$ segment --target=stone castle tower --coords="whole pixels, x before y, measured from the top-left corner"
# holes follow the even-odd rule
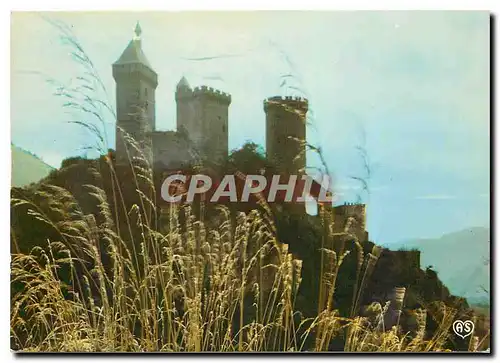
[[[142,149],[146,151],[149,156],[152,142],[151,137],[151,133],[155,128],[155,91],[158,84],[158,77],[143,52],[141,46],[141,29],[138,23],[135,29],[135,36],[129,43],[119,58],[112,66],[113,72],[113,76],[116,82],[116,109],[117,117],[116,140],[116,151],[119,156],[127,156],[127,151],[132,154],[132,148],[128,147],[124,141],[123,136],[122,129],[134,139],[138,142]]]
[[[186,133],[191,141],[194,147],[201,155],[205,155],[208,160],[215,163],[225,160],[228,155],[228,112],[231,101],[231,96],[223,92],[204,86],[191,89],[185,77],[182,77],[177,86],[175,95],[177,107],[177,131]]]
[[[306,147],[304,142],[306,139],[306,116],[308,109],[308,100],[295,97],[284,97],[276,96],[264,100],[264,110],[266,114],[266,151],[267,157],[283,174],[294,175],[304,174],[306,165]]]
[[[368,240],[368,233],[366,230],[366,205],[362,204],[347,203],[334,207],[334,224],[333,233],[339,233],[343,232],[348,222],[350,223],[350,229],[356,236],[359,241],[363,241]]]

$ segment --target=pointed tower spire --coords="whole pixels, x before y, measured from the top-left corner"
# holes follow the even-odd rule
[[[182,77],[178,83],[177,86],[177,90],[182,89],[191,89],[189,84],[185,76],[182,76]]]
[[[149,63],[142,49],[141,42],[141,27],[137,21],[134,30],[134,35],[116,62],[111,66],[116,85],[116,112],[117,116],[116,141],[116,148],[117,158],[126,160],[128,156],[128,147],[122,131],[123,130],[136,140],[146,155],[149,155],[149,151],[152,145],[152,138],[151,131],[156,130],[155,103],[155,93],[158,83],[158,76]]]
[[[141,39],[142,29],[138,21],[134,29],[134,35],[118,60],[114,63],[115,65],[134,64],[142,64],[153,70],[142,49]]]
[[[137,22],[134,30],[135,36],[134,38],[136,39],[140,39],[141,38],[142,30],[140,26],[140,24],[138,20]]]

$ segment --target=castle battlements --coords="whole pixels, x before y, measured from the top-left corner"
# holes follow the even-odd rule
[[[224,104],[230,104],[231,102],[231,95],[229,94],[214,88],[206,86],[197,86],[199,87],[195,87],[192,93],[194,97],[206,97]]]
[[[352,203],[347,202],[342,205],[336,206],[335,209],[336,214],[350,215],[354,215],[363,213],[364,215],[366,204]]]
[[[286,109],[301,111],[305,113],[308,109],[308,101],[306,98],[295,96],[274,96],[268,98],[264,100],[264,110],[267,111],[268,107],[278,107]]]
[[[335,215],[341,219],[345,220],[350,217],[354,217],[360,224],[363,231],[364,231],[366,222],[366,204],[350,203],[343,203],[345,204],[334,207],[334,211]]]

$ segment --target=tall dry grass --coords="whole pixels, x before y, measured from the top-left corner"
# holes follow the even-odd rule
[[[136,251],[118,234],[111,210],[103,190],[89,185],[89,193],[99,202],[100,216],[84,214],[72,195],[62,188],[49,186],[41,190],[51,202],[50,210],[59,212],[60,217],[56,223],[36,206],[30,204],[29,213],[58,232],[61,239],[47,242],[46,247],[36,247],[28,254],[12,254],[12,283],[23,287],[12,297],[11,332],[15,346],[22,351],[162,351],[166,352],[233,351],[326,351],[334,338],[345,337],[345,351],[441,351],[446,340],[455,313],[443,305],[442,321],[434,337],[425,340],[425,311],[419,311],[419,329],[411,335],[402,334],[398,326],[384,330],[383,322],[388,306],[373,305],[366,317],[357,314],[360,295],[380,252],[378,248],[365,256],[358,251],[359,284],[355,288],[352,315],[343,317],[334,308],[333,301],[339,268],[347,251],[332,233],[326,239],[333,238],[331,248],[324,248],[318,316],[308,319],[295,309],[295,300],[301,281],[301,261],[293,258],[286,245],[278,241],[263,212],[239,213],[233,223],[226,208],[220,206],[217,227],[209,228],[192,214],[189,206],[170,205],[159,222],[165,232],[150,228],[140,207],[135,204],[127,213],[136,215],[142,238],[135,242]],[[13,208],[32,203],[26,200],[13,200]],[[109,256],[109,262],[103,262],[103,248]]]

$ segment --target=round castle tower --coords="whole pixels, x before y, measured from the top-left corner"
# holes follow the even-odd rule
[[[305,144],[306,136],[306,116],[308,109],[308,100],[298,97],[284,97],[276,96],[264,100],[264,110],[266,114],[266,151],[267,157],[283,174],[294,175],[305,173],[306,161],[306,148]]]

